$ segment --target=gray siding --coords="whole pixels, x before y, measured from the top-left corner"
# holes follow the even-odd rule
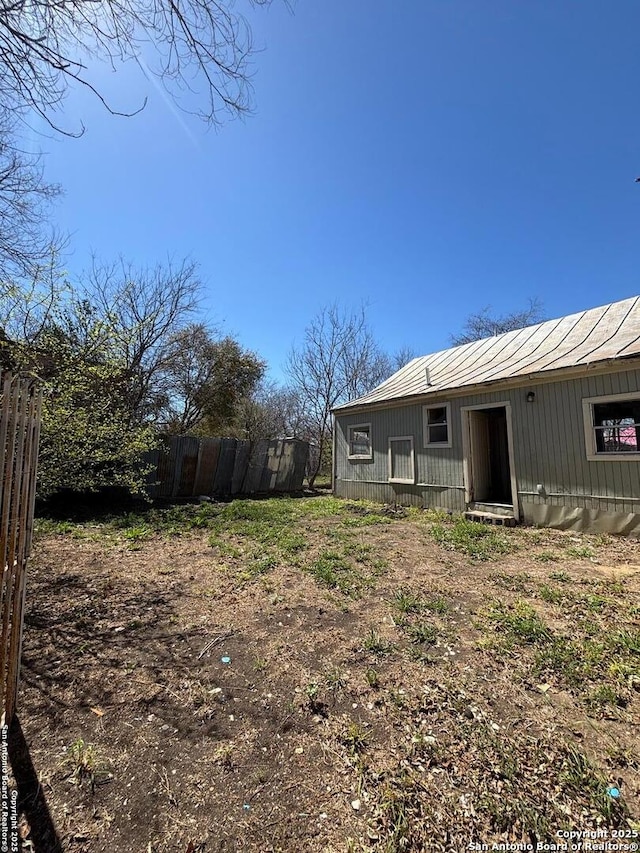
[[[635,459],[588,461],[586,457],[582,402],[583,398],[640,391],[640,369],[549,383],[528,383],[517,389],[499,390],[459,397],[436,396],[429,404],[449,402],[451,406],[451,448],[424,448],[421,404],[338,416],[336,426],[336,493],[344,496],[413,503],[459,510],[464,508],[463,449],[461,411],[462,407],[504,402],[511,403],[515,473],[521,506],[558,506],[581,507],[589,511],[640,513],[640,462]],[[388,437],[414,435],[416,474],[416,487],[388,483]],[[348,460],[347,427],[359,423],[371,423],[373,455],[371,462]],[[526,394],[535,390],[536,402],[526,403]],[[538,495],[538,484],[544,488],[546,495]]]

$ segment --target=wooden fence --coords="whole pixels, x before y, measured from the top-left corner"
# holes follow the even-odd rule
[[[295,439],[249,441],[226,438],[199,438],[184,436],[175,436],[167,439],[162,449],[145,454],[144,464],[152,467],[147,480],[150,497],[155,498],[172,498],[201,496],[224,497],[269,492],[294,492],[302,489],[309,449],[309,443]]]
[[[33,381],[5,373],[0,375],[0,460],[2,483],[0,494],[0,564],[3,568],[0,589],[1,632],[0,641],[0,706],[4,723],[9,724],[15,712],[18,685],[26,588],[26,567],[31,545],[40,423],[41,394]]]

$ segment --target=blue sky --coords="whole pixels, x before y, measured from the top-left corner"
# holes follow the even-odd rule
[[[640,217],[640,117],[638,106],[640,5],[636,2],[477,0],[297,0],[293,15],[275,0],[272,8],[249,12],[255,41],[264,50],[255,57],[255,115],[212,132],[194,117],[176,112],[130,64],[116,73],[100,67],[97,78],[115,108],[131,109],[149,95],[148,107],[135,118],[114,118],[85,93],[72,93],[65,105],[67,123],[82,118],[88,129],[82,139],[42,138],[47,176],[66,190],[55,210],[57,225],[72,234],[68,268],[75,273],[87,265],[92,251],[107,260],[121,254],[139,264],[188,255],[199,262],[209,316],[267,359],[276,379],[292,344],[300,340],[305,325],[322,306],[335,301],[349,308],[368,302],[367,317],[381,345],[390,352],[407,344],[420,354],[446,347],[469,313],[490,305],[499,312],[522,308],[532,296],[540,299],[549,318],[638,294]]]

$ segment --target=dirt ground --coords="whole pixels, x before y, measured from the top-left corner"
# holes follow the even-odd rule
[[[137,853],[235,851],[461,851],[510,842],[514,849],[562,849],[572,831],[586,849],[640,849],[640,755],[640,545],[634,541],[540,530],[488,528],[428,513],[314,497],[196,505],[82,522],[39,521],[30,564],[19,712],[24,754],[15,775],[31,770],[31,784],[20,791],[22,850]]]

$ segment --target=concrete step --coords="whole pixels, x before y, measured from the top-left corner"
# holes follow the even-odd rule
[[[488,524],[499,525],[510,527],[516,526],[516,518],[512,515],[507,515],[476,510],[469,510],[464,513],[465,519],[476,522]]]
[[[514,516],[513,505],[509,504],[497,503],[480,501],[476,501],[469,506],[469,510],[497,515]]]

